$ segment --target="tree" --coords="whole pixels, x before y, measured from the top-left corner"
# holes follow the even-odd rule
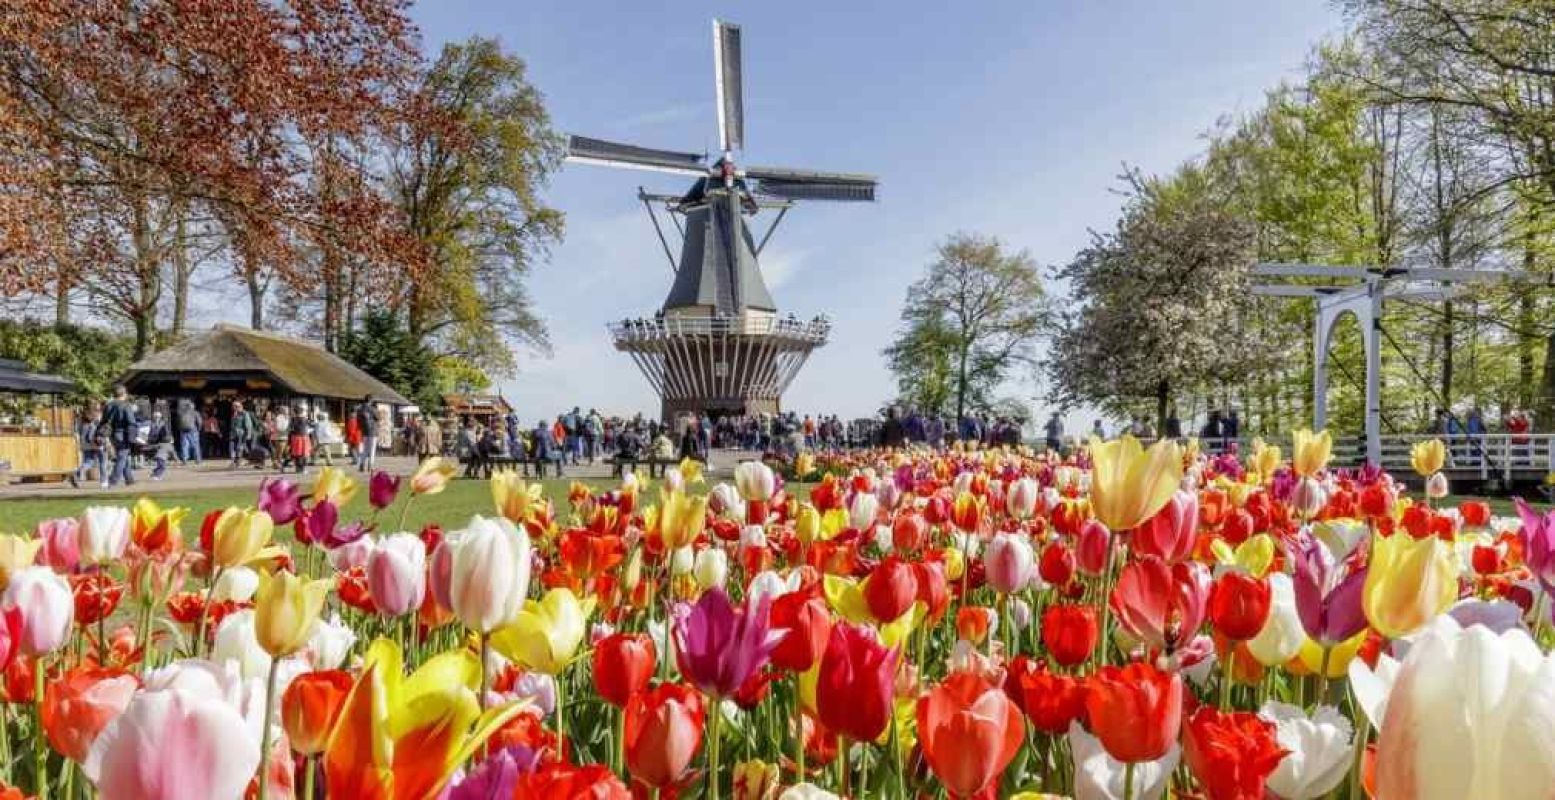
[[[1248,349],[1239,330],[1246,324],[1246,275],[1254,255],[1252,225],[1228,210],[1222,191],[1210,183],[1202,170],[1190,165],[1166,180],[1147,180],[1136,174],[1128,176],[1129,199],[1115,231],[1093,235],[1093,243],[1057,273],[1071,284],[1076,311],[1064,316],[1049,359],[1054,399],[1066,404],[1093,403],[1115,411],[1134,408],[1142,399],[1154,399],[1158,427],[1164,427],[1173,393],[1239,378],[1247,364]]]
[[[951,399],[958,418],[973,406],[987,406],[992,393],[1018,366],[1031,363],[1032,348],[1047,329],[1049,313],[1038,269],[1028,252],[1009,253],[997,238],[957,232],[938,247],[936,260],[930,265],[925,276],[909,287],[901,316],[903,327],[885,353],[902,389],[903,399],[936,410]]]
[[[131,337],[119,336],[97,329],[73,325],[48,325],[28,320],[0,320],[0,358],[16,359],[25,362],[30,369],[69,378],[77,385],[73,400],[104,399],[110,395],[113,384],[132,362],[134,342]]]
[[[394,304],[402,310],[411,335],[440,356],[456,356],[493,374],[510,373],[514,366],[511,345],[548,349],[545,325],[534,311],[523,280],[532,266],[562,234],[562,214],[540,202],[539,191],[562,154],[559,138],[551,131],[540,93],[527,80],[523,60],[503,52],[495,40],[477,38],[447,46],[423,76],[410,104],[413,122],[399,127],[389,163],[389,185],[409,235],[425,250],[425,268],[412,279],[398,282]]]
[[[348,333],[340,344],[339,355],[424,408],[434,407],[438,404],[435,358],[408,330],[392,312],[378,310],[366,315],[359,330]]]

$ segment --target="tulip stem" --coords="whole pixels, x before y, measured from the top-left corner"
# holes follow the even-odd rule
[[[1322,653],[1314,706],[1321,706],[1326,698],[1329,679],[1329,668],[1332,651],[1332,646],[1325,645],[1322,649]]]
[[[218,566],[211,576],[200,613],[196,623],[194,634],[194,640],[191,645],[191,652],[194,657],[199,657],[204,644],[204,635],[207,621],[216,586],[223,572],[223,568]]]
[[[480,674],[478,686],[478,706],[483,713],[486,708],[487,670],[487,661],[489,653],[489,635],[484,631],[479,634],[480,660]]]
[[[840,793],[843,798],[847,798],[849,794],[849,778],[850,770],[847,762],[848,744],[847,738],[839,734],[837,738],[837,754],[836,759]]]
[[[708,733],[708,760],[709,766],[708,783],[709,795],[713,800],[717,800],[720,796],[720,775],[719,771],[720,741],[722,715],[721,706],[721,699],[715,696],[710,698]],[[558,707],[560,707],[560,692],[558,688]]]
[[[278,678],[279,667],[282,659],[278,656],[272,656],[268,673],[260,751],[257,798],[265,798],[269,777],[269,756],[274,708],[274,696]]]
[[[1361,784],[1367,743],[1370,733],[1370,722],[1363,712],[1355,715],[1357,722],[1355,729],[1354,754],[1349,780],[1349,787],[1346,797],[1351,799],[1363,797]]]
[[[409,510],[417,495],[413,492],[408,494],[401,510],[396,528],[401,531],[405,531],[405,524]]]
[[[9,728],[9,704],[0,703],[0,779],[9,784],[12,778],[11,767],[12,751]]]
[[[316,763],[313,756],[309,756],[304,759],[304,775],[303,792],[302,796],[303,800],[314,800],[315,794],[315,783]]]
[[[804,782],[806,778],[806,766],[805,737],[800,679],[796,674],[794,688],[795,760],[797,768],[797,782]]]
[[[1230,710],[1231,704],[1231,694],[1234,672],[1234,666],[1237,642],[1231,639],[1228,644],[1226,657],[1223,663],[1223,675],[1220,690],[1220,706],[1222,710]]]
[[[34,662],[34,698],[37,715],[34,739],[34,760],[35,764],[34,787],[34,794],[37,800],[48,800],[47,769],[47,750],[46,739],[43,733],[43,710],[46,668],[43,657],[39,656]]]
[[[1130,761],[1125,763],[1124,778],[1124,792],[1123,796],[1124,800],[1133,800],[1135,796],[1134,786],[1135,766],[1134,762]]]
[[[566,674],[564,669],[555,676],[555,709],[558,738],[558,747],[565,749],[567,742],[566,705]]]

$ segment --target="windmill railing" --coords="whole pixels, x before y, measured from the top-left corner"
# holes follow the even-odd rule
[[[607,325],[612,337],[618,342],[644,341],[687,336],[770,336],[790,339],[796,342],[816,345],[825,344],[831,328],[831,322],[823,318],[800,320],[791,318],[753,317],[666,317],[662,318],[621,320]]]

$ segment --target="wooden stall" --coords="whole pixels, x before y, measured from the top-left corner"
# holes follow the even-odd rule
[[[31,372],[23,361],[0,359],[0,480],[61,478],[75,471],[79,465],[80,455],[74,432],[75,414],[62,404],[62,397],[76,388],[72,382],[62,377]]]

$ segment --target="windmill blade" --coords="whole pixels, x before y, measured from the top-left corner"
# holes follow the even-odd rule
[[[745,170],[745,176],[756,181],[753,190],[758,194],[796,200],[823,200],[845,202],[874,202],[878,180],[873,176],[858,174],[824,172],[768,167],[750,167]]]
[[[742,59],[740,26],[714,19],[715,86],[717,97],[719,134],[721,149],[726,153],[744,148]]]
[[[704,155],[649,148],[574,135],[570,135],[568,143],[567,160],[574,162],[633,169],[647,170],[702,177],[708,175]]]

